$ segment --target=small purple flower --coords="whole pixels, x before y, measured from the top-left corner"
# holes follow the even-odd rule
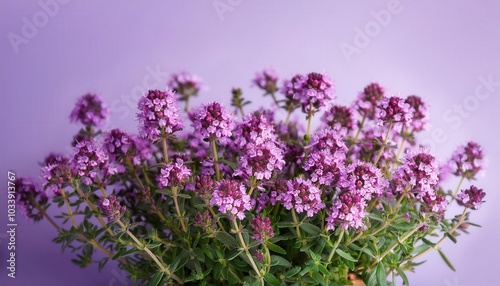
[[[343,190],[339,196],[333,200],[331,208],[327,218],[326,217],[327,226],[327,230],[335,230],[339,226],[345,229],[350,227],[356,230],[364,230],[366,226],[363,221],[363,219],[366,215],[366,202],[360,195]]]
[[[95,126],[100,127],[104,122],[107,118],[109,110],[103,103],[103,102],[97,95],[88,93],[84,95],[78,99],[76,104],[70,115],[71,122],[79,122],[85,125],[91,126]]]
[[[69,159],[64,156],[64,155],[56,153],[49,153],[51,154],[47,155],[43,162],[42,164],[41,162],[41,166],[52,165],[60,164],[64,164],[69,162]]]
[[[175,133],[175,132],[183,129],[183,121],[180,116],[176,98],[174,93],[170,91],[149,90],[147,95],[141,97],[138,103],[139,112],[137,116],[139,123],[139,132],[142,137],[154,142],[165,136]]]
[[[242,221],[245,217],[244,212],[252,209],[251,197],[246,193],[246,189],[244,185],[240,181],[234,180],[230,180],[222,179],[216,186],[214,190],[213,195],[210,201],[211,206],[217,205],[219,212],[226,213],[232,218],[236,217]]]
[[[322,117],[322,121],[326,123],[330,127],[336,129],[342,128],[346,128],[348,132],[353,130],[355,124],[355,120],[352,108],[345,106],[338,105],[334,105],[329,107]]]
[[[183,71],[176,74],[172,74],[167,84],[167,88],[175,92],[179,95],[179,101],[186,101],[192,96],[197,96],[198,92],[202,89],[203,85],[200,79],[195,75],[188,72]]]
[[[215,102],[209,104],[205,104],[201,106],[196,114],[193,122],[193,126],[196,132],[200,133],[204,138],[208,138],[210,142],[211,141],[217,139],[226,138],[231,136],[234,128],[233,118],[233,114],[227,111],[225,107],[220,104]]]
[[[301,100],[300,100],[303,88],[303,84],[306,80],[307,78],[305,76],[301,75],[295,75],[294,77],[289,80],[285,80],[281,89],[281,93],[284,94],[288,101],[288,103],[290,110],[293,110],[301,105]]]
[[[203,211],[205,212],[199,212],[195,215],[193,223],[193,225],[202,228],[203,232],[206,233],[211,233],[215,232],[216,223],[213,219],[212,216],[208,210]]]
[[[287,192],[288,188],[287,181],[285,180],[275,180],[268,190],[262,187],[257,187],[260,191],[259,195],[257,198],[257,207],[256,211],[259,213],[270,204],[270,205],[274,206],[278,200],[279,195]]]
[[[234,135],[236,148],[239,149],[244,146],[251,142],[259,144],[269,140],[275,141],[278,140],[277,136],[275,132],[275,127],[274,125],[265,111],[258,111],[247,115],[243,118],[241,123],[237,124],[234,130],[233,135]]]
[[[457,201],[459,205],[475,210],[479,210],[481,206],[484,201],[483,200],[486,194],[483,190],[484,189],[479,189],[473,185],[470,188],[461,190],[461,191],[457,196]]]
[[[344,141],[345,135],[345,130],[338,130],[330,128],[322,129],[315,133],[312,137],[310,144],[307,148],[309,148],[310,152],[313,153],[317,151],[327,150],[333,154],[343,154],[347,153],[347,148]],[[334,156],[337,157],[337,155]]]
[[[459,176],[463,176],[468,179],[474,179],[477,174],[484,168],[484,155],[482,149],[480,145],[470,140],[465,146],[459,146],[453,154],[449,162],[451,169],[452,174]]]
[[[151,159],[152,155],[152,150],[150,142],[142,138],[131,135],[120,129],[114,129],[110,131],[105,133],[104,138],[103,148],[109,155],[111,159],[118,162],[122,162],[123,159],[128,156],[130,159],[132,164],[137,165],[141,164],[143,160]]]
[[[42,186],[45,191],[46,195],[50,198],[60,195],[60,190],[64,188],[70,184],[73,176],[69,162],[67,158],[63,156],[56,156],[58,157],[47,158],[45,161],[49,163],[42,167]]]
[[[311,152],[308,157],[303,166],[303,169],[308,172],[312,182],[321,184],[322,185],[335,185],[339,182],[345,167],[345,162],[346,156],[344,152],[337,152],[333,153],[329,150],[326,149],[322,150],[316,150],[315,148],[314,152]]]
[[[275,70],[271,68],[267,68],[269,69],[264,69],[263,71],[256,73],[255,77],[252,81],[253,84],[266,92],[266,94],[271,94],[275,93],[278,89],[277,83],[279,78]]]
[[[330,78],[325,75],[318,73],[309,73],[306,78],[306,79],[302,84],[302,91],[300,95],[296,94],[294,96],[295,99],[300,99],[302,106],[303,112],[307,113],[312,112],[319,109],[323,107],[330,101],[334,100],[334,88],[333,83]],[[311,106],[314,109],[310,111]]]
[[[370,163],[359,161],[358,163],[349,165],[345,170],[345,175],[341,184],[345,188],[350,190],[350,192],[361,196],[367,201],[371,200],[373,196],[374,197],[381,197],[384,192],[384,189],[388,186],[388,182],[383,178],[381,171]]]
[[[417,132],[420,131],[425,130],[427,123],[428,118],[427,111],[427,107],[425,103],[419,96],[413,95],[412,96],[408,96],[405,101],[406,103],[410,105],[413,110],[413,116],[411,124],[413,131]]]
[[[15,199],[17,199],[17,204],[20,208],[20,212],[24,215],[26,219],[30,219],[36,222],[40,221],[44,217],[39,211],[35,204],[38,204],[41,208],[45,209],[47,207],[48,199],[46,195],[31,179],[23,178],[17,178],[15,182],[15,186],[16,192]],[[9,200],[11,199],[9,196]]]
[[[429,150],[422,148],[418,150],[409,151],[405,157],[402,165],[395,171],[391,188],[395,188],[396,193],[402,193],[407,187],[409,192],[416,194],[417,199],[421,200],[425,195],[435,198],[436,192],[434,189],[437,185],[439,181],[439,176],[440,168],[438,160],[427,151]]]
[[[442,220],[444,218],[444,214],[446,209],[448,205],[448,201],[446,199],[444,195],[436,195],[432,196],[428,194],[427,194],[422,197],[421,211],[425,213],[431,213],[435,215],[438,219],[438,220]]]
[[[254,254],[259,262],[263,261],[264,257],[263,253],[260,251],[256,250],[255,249]]]
[[[273,229],[271,225],[271,221],[269,217],[266,217],[259,215],[253,218],[252,217],[251,225],[253,230],[253,234],[252,237],[256,240],[264,242],[265,241],[270,238],[274,237],[274,233]]]
[[[273,171],[278,170],[282,170],[285,164],[283,151],[278,144],[273,141],[265,141],[260,144],[250,143],[244,147],[244,153],[240,158],[237,169],[235,171],[234,175],[237,176],[242,175],[253,176],[260,181],[264,179],[269,180],[273,174]]]
[[[117,170],[114,168],[109,166],[108,163],[109,158],[107,154],[97,146],[94,141],[83,141],[77,144],[75,153],[70,162],[70,165],[73,173],[80,177],[84,184],[89,185],[96,182],[98,175],[101,175],[101,180],[104,180],[104,177],[115,174]]]
[[[409,127],[413,117],[413,110],[410,105],[411,104],[406,103],[404,99],[398,97],[392,96],[394,97],[383,97],[379,103],[378,108],[380,109],[378,125],[382,126],[389,124],[394,124],[394,128],[397,132],[401,131],[403,126]]]
[[[372,83],[365,87],[363,92],[359,94],[358,98],[354,105],[360,114],[371,120],[375,120],[377,105],[384,95],[384,88],[377,83]]]
[[[197,176],[195,179],[194,187],[194,191],[198,194],[198,196],[202,198],[207,202],[211,199],[213,191],[215,187],[215,181],[213,180],[211,176]]]
[[[120,201],[113,195],[111,195],[106,198],[101,197],[99,200],[99,205],[102,213],[106,216],[107,216],[109,222],[115,222],[119,220],[124,214],[126,210],[126,207],[120,205]]]
[[[162,189],[168,186],[173,187],[177,187],[181,186],[186,183],[189,178],[192,174],[191,170],[185,166],[184,162],[181,158],[177,158],[176,160],[172,162],[167,164],[163,167],[161,169],[160,173],[157,178],[159,188]]]
[[[281,204],[288,210],[293,209],[298,213],[306,212],[308,217],[314,216],[317,212],[325,207],[325,205],[321,198],[321,190],[317,187],[309,180],[305,180],[301,178],[296,178],[287,182],[287,191],[282,193],[278,195],[278,199]]]

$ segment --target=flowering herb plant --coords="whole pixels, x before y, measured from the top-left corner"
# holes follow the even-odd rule
[[[456,150],[447,163],[442,164],[426,149],[418,143],[417,136],[427,125],[427,106],[419,96],[403,98],[388,95],[378,83],[366,86],[351,106],[334,105],[334,85],[328,77],[318,72],[295,76],[280,85],[275,71],[267,70],[257,74],[253,84],[274,100],[274,109],[261,109],[245,113],[244,107],[250,102],[243,98],[242,90],[234,88],[232,102],[235,112],[217,102],[210,102],[181,115],[178,101],[188,101],[202,86],[198,78],[186,72],[172,76],[167,90],[150,90],[138,101],[139,136],[118,129],[100,130],[109,110],[96,95],[88,94],[79,99],[70,117],[72,121],[85,125],[73,139],[74,155],[50,154],[43,162],[40,187],[30,179],[21,178],[17,181],[18,201],[27,217],[35,221],[48,220],[57,230],[55,242],[76,253],[75,263],[83,267],[96,262],[101,269],[110,259],[115,260],[138,284],[161,285],[348,285],[361,278],[368,285],[391,285],[398,279],[409,285],[406,273],[421,264],[421,257],[432,250],[438,251],[448,266],[455,270],[439,246],[446,238],[456,243],[456,237],[470,226],[469,212],[480,208],[485,195],[482,189],[472,185],[462,188],[463,183],[474,180],[483,167],[483,151],[477,143],[469,142]],[[457,176],[460,184],[452,190],[443,182],[447,174]],[[461,213],[451,216],[445,212],[453,201],[462,207]],[[310,125],[313,117],[321,118],[321,125],[314,133]],[[305,121],[305,125],[289,119],[295,110]],[[59,208],[60,215],[53,218],[47,212],[48,207]],[[278,118],[277,113],[287,114],[284,120]]]

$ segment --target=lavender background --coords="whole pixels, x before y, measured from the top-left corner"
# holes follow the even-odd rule
[[[336,82],[338,102],[348,105],[366,84],[377,80],[392,93],[402,96],[418,94],[431,105],[432,128],[421,136],[439,158],[445,160],[456,146],[472,139],[482,144],[489,159],[489,165],[484,177],[476,183],[487,192],[486,203],[480,211],[472,213],[472,220],[484,227],[471,229],[473,234],[459,237],[458,246],[448,242],[442,245],[458,272],[450,271],[436,252],[425,257],[428,261],[409,277],[413,285],[492,285],[499,268],[498,221],[500,197],[496,181],[500,165],[498,114],[500,103],[500,16],[500,3],[496,1],[393,1],[385,0],[356,3],[344,1],[274,1],[216,0],[182,3],[188,1],[149,1],[148,5],[134,1],[19,1],[9,0],[0,2],[0,88],[1,92],[0,115],[1,152],[0,171],[1,201],[0,218],[0,285],[131,285],[112,263],[99,273],[96,266],[81,270],[70,262],[71,254],[61,253],[59,245],[51,243],[56,231],[45,221],[34,225],[18,215],[17,242],[17,279],[6,277],[6,170],[16,170],[18,176],[39,176],[37,162],[51,151],[68,152],[69,141],[79,127],[67,121],[76,98],[87,92],[96,92],[104,98],[112,109],[109,127],[119,127],[135,132],[135,106],[137,98],[148,88],[164,88],[168,74],[184,69],[200,75],[209,86],[192,104],[217,99],[229,105],[231,87],[243,87],[246,96],[263,105],[271,104],[270,98],[261,99],[259,90],[250,87],[250,80],[256,71],[272,66],[284,77],[312,71],[326,72]],[[12,33],[26,39],[17,46],[11,43]],[[349,44],[357,51],[349,56],[341,50]],[[34,23],[37,31],[27,29],[27,22]],[[483,83],[489,76],[495,84],[489,86]],[[454,188],[457,182],[449,181],[449,187]],[[360,33],[369,34],[362,42]],[[457,111],[462,105],[464,112]]]

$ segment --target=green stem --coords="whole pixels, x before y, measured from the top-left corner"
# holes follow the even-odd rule
[[[187,232],[187,227],[184,221],[184,217],[182,216],[178,202],[178,187],[172,187],[173,197],[176,210],[178,216],[181,224],[182,230],[185,232]]]
[[[374,163],[375,167],[376,166],[381,156],[385,149],[386,145],[388,141],[389,136],[393,126],[393,123],[390,123],[390,124],[385,137],[384,140],[384,141]]]
[[[270,94],[272,97],[274,102],[277,106],[279,109],[279,103],[276,98],[274,92],[270,93]]]
[[[246,255],[250,262],[252,267],[261,281],[263,286],[264,284],[264,283],[262,279],[262,275],[259,270],[253,258],[250,253],[241,233],[241,231],[237,221],[235,217],[233,217],[232,220],[233,225],[238,236],[239,241],[243,250],[244,250]]]
[[[455,200],[458,193],[463,182],[465,178],[465,177],[466,176],[462,175],[458,185],[456,189],[453,194],[452,199],[451,197],[449,204],[447,205],[451,205],[451,203]]]
[[[292,207],[292,216],[296,229],[297,236],[299,240],[302,240],[300,229],[297,217],[294,209]],[[302,243],[305,244],[305,242]]]
[[[214,166],[216,174],[216,180],[219,181],[221,180],[221,177],[219,167],[219,161],[218,157],[216,144],[215,140],[212,140],[211,142],[213,155],[214,161]]]
[[[77,192],[81,198],[83,198],[91,209],[93,211],[96,213],[96,217],[101,225],[102,227],[106,229],[110,236],[114,236],[114,234],[112,230],[108,228],[106,224],[102,218],[100,214],[100,212],[97,208],[88,198],[81,190],[78,185],[74,184],[74,188]]]
[[[353,140],[353,144],[350,146],[349,150],[351,150],[353,148],[357,141],[362,129],[364,126],[366,119],[366,114],[364,114],[362,118],[362,120],[358,129]]]
[[[344,235],[345,230],[342,228],[341,232],[331,251],[328,257],[327,261],[328,263],[331,262],[332,259],[338,246]]]
[[[169,163],[169,159],[167,145],[167,138],[168,137],[164,136],[162,138],[162,147],[164,158],[165,163],[167,164]],[[163,131],[162,132],[163,134]]]

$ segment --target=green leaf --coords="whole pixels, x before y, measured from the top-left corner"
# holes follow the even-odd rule
[[[423,252],[429,250],[427,249],[431,248],[431,246],[427,244],[424,244],[420,245],[414,248],[414,249],[411,254],[414,256],[415,256]]]
[[[445,255],[439,248],[438,251],[441,257],[447,265],[451,270],[456,271],[454,267]]]
[[[434,247],[436,244],[432,242],[427,239],[422,237],[421,240],[427,245]]]
[[[181,193],[176,194],[179,195],[177,196],[183,198],[187,199],[191,199],[191,196],[189,194]]]
[[[222,243],[231,248],[238,248],[238,244],[235,238],[229,234],[225,232],[218,232],[216,235],[216,239],[220,241]]]
[[[387,286],[387,278],[385,266],[382,262],[379,262],[376,267],[376,274],[378,286]]]
[[[368,280],[366,284],[368,286],[377,286],[377,274],[376,276],[377,272],[375,271],[373,271],[370,275]]]
[[[399,267],[396,268],[396,269],[398,273],[401,277],[403,281],[405,286],[409,286],[410,284],[408,279],[406,275],[403,270]]]
[[[321,264],[318,264],[317,267],[317,269],[327,277],[330,275],[330,274],[326,267]]]
[[[348,260],[353,262],[357,262],[357,259],[353,258],[349,253],[345,252],[344,251],[340,249],[336,249],[336,251],[335,252],[340,256]]]
[[[270,250],[274,252],[282,254],[286,254],[286,251],[282,248],[279,246],[268,241],[267,240],[266,245],[268,248]]]
[[[164,273],[161,271],[160,271],[156,273],[152,278],[149,284],[149,286],[155,286],[159,285],[159,284],[161,281],[163,277]]]
[[[284,258],[280,256],[275,255],[271,255],[271,266],[279,266],[290,267],[292,266],[290,262]]]
[[[447,232],[445,232],[445,235],[456,244],[457,242],[456,238],[451,234]]]
[[[285,277],[290,278],[291,278],[300,272],[301,268],[302,267],[295,267],[291,269],[285,273]]]
[[[188,262],[189,258],[189,256],[187,252],[184,251],[180,253],[181,254],[175,257],[175,258],[170,265],[171,271],[173,273],[180,269],[181,268]]]
[[[318,235],[321,231],[322,230],[318,227],[310,223],[302,223],[301,225],[300,223],[300,228],[306,232],[312,235]]]
[[[231,251],[227,256],[226,259],[229,261],[233,260],[235,258],[242,253],[242,250],[235,250]]]
[[[264,280],[270,284],[274,286],[280,286],[281,284],[281,283],[274,275],[270,273],[266,273],[264,276]]]

